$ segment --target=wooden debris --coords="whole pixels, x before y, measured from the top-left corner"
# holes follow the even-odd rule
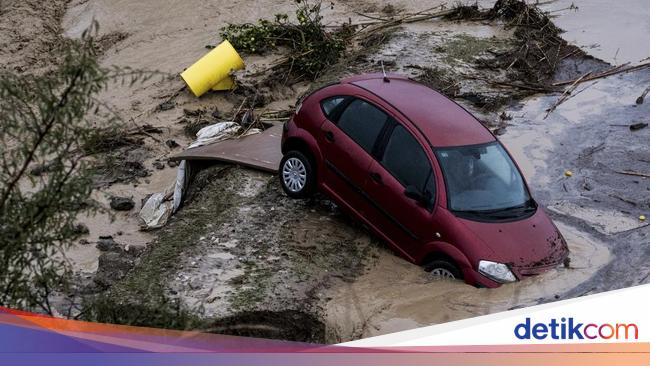
[[[643,104],[645,96],[650,92],[650,86],[648,86],[641,95],[636,100],[636,104],[638,105]]]
[[[553,84],[551,85],[558,86],[571,85],[576,83],[580,83],[588,81],[602,78],[617,74],[624,73],[641,70],[650,67],[650,62],[645,63],[633,66],[629,66],[628,67],[629,63],[617,66],[599,73],[591,75],[588,77],[581,77],[577,79],[559,82]]]
[[[640,130],[648,126],[648,123],[644,123],[640,122],[641,123],[636,123],[629,126],[629,128],[631,131],[635,131]]]
[[[636,176],[647,178],[650,178],[650,174],[637,172],[628,170],[623,170],[625,171],[615,171],[616,173],[625,175]]]
[[[548,109],[544,119],[546,119],[550,113],[554,111],[557,107],[569,98],[571,94],[577,87],[580,82],[591,75],[591,72],[588,72],[577,79],[567,88],[565,90],[555,103]]]

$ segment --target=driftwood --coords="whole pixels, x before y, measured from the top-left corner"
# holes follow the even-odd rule
[[[623,170],[625,171],[615,171],[616,173],[625,175],[636,176],[647,178],[650,178],[650,174],[643,173],[627,170]]]
[[[617,74],[630,72],[639,70],[647,68],[650,68],[650,62],[647,63],[645,63],[633,66],[629,66],[628,67],[629,63],[617,66],[599,73],[591,75],[587,77],[583,76],[577,79],[565,81],[555,83],[551,84],[555,86],[559,86],[570,85],[575,84],[602,78]]]
[[[454,9],[444,10],[433,13],[430,11],[443,8],[444,4],[415,13],[402,16],[402,17],[363,23],[357,25],[363,28],[357,32],[355,36],[360,39],[366,38],[379,31],[381,31],[399,26],[403,24],[408,24],[442,17],[451,14],[455,11]]]
[[[554,111],[557,107],[565,101],[568,100],[571,94],[577,87],[580,82],[591,75],[591,72],[588,72],[577,79],[567,88],[565,90],[555,103],[548,109],[544,119],[546,119],[550,113]]]
[[[645,96],[650,92],[650,86],[648,86],[641,95],[636,100],[636,104],[641,105],[639,104],[643,104]]]

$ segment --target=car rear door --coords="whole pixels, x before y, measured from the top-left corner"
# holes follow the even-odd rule
[[[364,198],[362,190],[366,180],[369,168],[373,161],[372,153],[376,147],[378,139],[386,124],[388,116],[368,101],[355,97],[349,96],[330,111],[328,98],[322,102],[323,110],[327,117],[321,126],[318,142],[323,152],[325,168],[323,174],[323,186],[331,194],[339,198],[345,206],[363,216],[364,216],[370,207],[368,201]]]
[[[376,208],[371,218],[381,232],[393,242],[403,254],[414,260],[420,246],[431,239],[435,232],[435,226],[432,222],[432,212],[435,206],[436,192],[435,177],[430,159],[424,148],[411,132],[403,125],[391,119],[382,143],[377,154],[377,159],[371,164],[364,190]],[[417,200],[406,196],[404,191],[408,188],[422,195],[423,200]]]

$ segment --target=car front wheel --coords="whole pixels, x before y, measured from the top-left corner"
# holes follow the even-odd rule
[[[433,260],[424,266],[425,271],[429,272],[434,279],[454,280],[458,279],[462,279],[462,274],[456,265],[448,261],[444,260]]]
[[[300,151],[294,150],[285,154],[280,164],[279,174],[282,187],[286,194],[292,198],[306,198],[313,194],[315,183],[315,174],[313,165],[310,159]]]

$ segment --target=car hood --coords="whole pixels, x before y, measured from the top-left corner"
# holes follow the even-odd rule
[[[542,209],[538,208],[534,214],[526,219],[509,222],[482,222],[465,219],[460,219],[463,224],[495,253],[495,258],[484,258],[486,259],[509,264],[519,277],[536,274],[547,268],[561,263],[568,254],[568,250],[565,240],[550,219]]]

